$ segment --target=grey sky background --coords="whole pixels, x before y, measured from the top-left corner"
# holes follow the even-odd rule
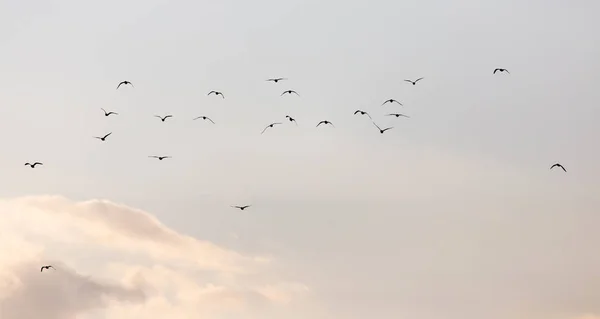
[[[242,252],[277,256],[279,269],[311,287],[311,296],[329,318],[399,317],[430,318],[567,318],[600,311],[600,258],[596,252],[599,201],[598,137],[600,62],[599,21],[594,17],[600,10],[598,1],[317,1],[227,0],[216,2],[168,1],[36,1],[0,1],[0,104],[2,197],[55,194],[75,200],[106,199],[148,211],[173,229]],[[367,118],[351,115],[357,109],[367,110],[379,125],[395,127],[381,136]],[[251,209],[239,213],[228,206],[253,203]],[[211,117],[217,125],[191,119],[202,114]],[[569,173],[547,170],[557,160]],[[290,306],[289,313],[310,315],[301,306]],[[22,164],[40,160],[45,166],[32,170]],[[135,86],[114,90],[121,80],[130,80]],[[272,76],[290,78],[277,84],[264,81]],[[324,119],[332,121],[336,128],[314,126]],[[285,123],[260,135],[263,128],[273,122]],[[406,113],[411,119],[382,116],[394,112]],[[104,144],[91,137],[113,132]],[[170,155],[174,158],[158,162],[148,155]],[[298,119],[298,127],[283,121],[288,114]],[[507,68],[512,74],[491,74],[496,67]],[[163,124],[153,115],[174,114]],[[402,80],[424,77],[415,87]],[[212,90],[222,91],[226,98],[205,95]],[[392,97],[405,105],[381,104]],[[279,96],[288,88],[301,96]],[[120,113],[105,118],[100,108]]]

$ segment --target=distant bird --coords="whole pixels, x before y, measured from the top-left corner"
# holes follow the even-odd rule
[[[296,91],[292,90],[286,90],[288,91],[284,91],[281,95],[282,96],[287,93],[288,94],[292,95],[291,94],[293,93],[297,95],[298,97],[299,95]]]
[[[501,68],[496,68],[493,73],[494,75],[497,71],[502,72],[506,72],[510,74],[510,73],[507,69]]]
[[[377,124],[373,122],[373,123],[377,128],[380,132],[382,134],[386,131],[391,129],[394,127],[390,127],[383,129],[381,129]]]
[[[112,132],[109,133],[102,137],[93,137],[99,139],[104,142],[106,138],[112,134]]]
[[[295,119],[288,115],[286,115],[286,120],[287,118],[290,122],[294,122],[297,126],[297,123]]]
[[[134,87],[132,83],[128,81],[121,81],[118,85],[116,89],[117,89],[122,85],[132,85],[130,86]]]
[[[31,164],[32,163],[27,162],[29,163],[25,163],[26,166],[30,166],[31,168],[35,168],[36,165],[43,165],[43,163],[39,162],[35,162]]]
[[[554,164],[549,168],[552,169],[555,167],[558,167],[562,169],[565,173],[566,172],[568,171],[561,165],[562,164],[556,163]]]
[[[108,112],[102,108],[101,107],[101,111],[102,109],[106,117],[107,116],[108,116],[112,114],[117,115],[119,114],[115,112],[110,111],[112,112]]]
[[[425,78],[421,77],[414,81],[408,80],[404,80],[407,82],[409,82],[413,84],[414,85],[416,85],[417,82]]]
[[[154,115],[154,117],[156,117],[160,119],[161,119],[162,122],[165,122],[166,119],[174,116],[170,115],[167,115],[163,117],[162,117],[158,115]]]
[[[326,124],[325,125],[329,124],[333,127],[335,127],[330,121],[324,120],[320,122],[319,122],[316,127],[317,127],[322,124]]]
[[[392,103],[394,102],[402,106],[402,104],[396,100],[394,99],[388,99],[390,100],[386,100],[382,105],[382,106],[386,104],[387,103]]]
[[[162,161],[162,160],[167,158],[171,158],[171,156],[149,156],[149,158],[157,158],[157,159]]]
[[[354,115],[359,114],[363,115],[367,115],[370,119],[372,119],[370,115],[366,112],[361,110],[356,110],[354,113]]]
[[[264,129],[261,133],[262,135],[268,128],[272,128],[276,125],[283,124],[281,123],[273,123],[271,124],[270,124],[266,127]]]
[[[397,118],[402,116],[403,117],[411,118],[408,116],[403,114],[397,113],[392,113],[390,114],[385,115],[388,116],[393,116],[397,117]]]
[[[51,265],[45,265],[44,267],[43,265],[40,269],[40,272],[43,272],[44,269],[51,269],[49,268],[56,269]]]
[[[207,120],[208,120],[214,124],[215,124],[213,120],[205,116],[200,116],[193,119],[194,120],[200,119]]]
[[[271,81],[275,83],[276,83],[283,80],[287,80],[287,78],[271,78],[266,80],[267,81]]]
[[[247,205],[243,206],[232,206],[230,207],[237,208],[243,211],[245,209],[249,207],[251,207],[251,205]]]
[[[224,96],[221,92],[217,91],[210,91],[208,94],[208,96],[212,94],[219,95],[223,96],[221,97],[224,98]]]

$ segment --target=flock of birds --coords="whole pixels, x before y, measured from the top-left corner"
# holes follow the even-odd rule
[[[371,116],[365,111],[359,109],[354,112],[354,115],[366,115],[381,134],[393,128],[391,127],[382,128],[374,122]],[[264,134],[267,130],[283,123],[279,122],[275,122],[268,125],[262,130],[261,134]],[[211,90],[207,95],[221,96],[224,100],[225,97],[223,92]],[[103,142],[113,133],[111,131],[103,136],[95,136],[93,137]],[[550,166],[550,169],[559,168],[566,172],[567,172],[566,168],[558,162]],[[385,116],[393,116],[397,118],[402,117],[411,118],[403,113],[390,113]],[[196,120],[201,119],[205,121],[209,121],[213,124],[216,124],[213,120],[206,116],[198,116],[192,120]],[[334,124],[327,120],[323,120],[317,123],[316,127],[319,127],[321,124],[328,125],[335,128]],[[162,116],[158,115],[153,116],[164,122],[169,118],[174,116],[170,114]],[[388,99],[383,102],[382,106],[388,103],[395,103],[403,107],[403,104],[394,99]],[[495,68],[493,74],[506,72],[506,73],[510,74],[509,70],[502,68]],[[129,81],[121,81],[116,88],[117,90],[123,85],[129,85],[134,88],[133,84]],[[106,110],[101,107],[105,117],[112,115],[118,115],[118,113]],[[281,81],[287,80],[287,78],[272,78],[265,80],[267,81],[277,83]],[[171,158],[171,156],[159,156],[153,155],[148,158],[154,158],[161,161],[165,159]],[[300,96],[295,90],[286,90],[280,95],[282,96],[286,94],[290,95],[293,94]],[[231,207],[242,211],[252,206],[251,205],[235,206],[231,206]],[[38,165],[44,165],[40,162],[36,162],[30,163],[28,162],[24,165],[34,168]],[[421,77],[413,81],[408,79],[403,80],[414,85],[425,78]],[[56,269],[51,265],[45,265],[40,268],[40,272],[50,269]],[[297,125],[296,119],[288,115],[284,116],[288,122],[293,122]]]

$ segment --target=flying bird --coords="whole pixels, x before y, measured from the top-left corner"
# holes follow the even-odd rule
[[[45,265],[44,267],[43,265],[40,269],[40,272],[43,272],[44,269],[51,269],[49,268],[56,269],[51,265]]]
[[[412,81],[407,79],[405,80],[404,81],[412,83],[414,85],[416,85],[417,82],[425,78],[422,77],[420,78],[416,79],[418,80]]]
[[[128,81],[121,81],[118,85],[116,89],[117,89],[122,85],[132,85],[130,86],[134,87],[132,83]]]
[[[284,91],[281,95],[282,96],[287,93],[288,94],[292,95],[291,94],[293,93],[299,96],[299,95],[296,91],[292,90],[286,90],[288,91]]]
[[[40,162],[28,163],[30,162],[24,164],[27,166],[30,166],[31,168],[35,168],[36,165],[42,165],[44,164]]]
[[[112,112],[107,112],[105,109],[101,108],[101,111],[102,109],[106,117],[107,116],[108,116],[112,114],[117,115],[119,114],[115,112],[110,111]]]
[[[104,142],[106,138],[112,134],[112,132],[111,132],[107,134],[102,137],[93,137],[99,139]]]
[[[385,115],[388,116],[393,116],[397,117],[397,118],[402,116],[403,117],[411,118],[408,116],[403,114],[397,113],[392,113],[390,114]]]
[[[390,100],[386,100],[382,105],[382,106],[386,104],[387,103],[393,103],[393,102],[397,103],[402,106],[404,105],[402,104],[396,100],[394,99],[388,99]]]
[[[354,113],[354,115],[359,114],[363,115],[367,115],[370,119],[372,119],[370,115],[366,112],[361,110],[356,110]]]
[[[506,72],[510,74],[510,73],[507,69],[501,68],[496,68],[493,73],[494,74],[499,71],[500,72]]]
[[[287,78],[271,78],[266,80],[267,81],[271,81],[275,83],[276,83],[283,80],[287,80]]]
[[[286,120],[287,118],[290,122],[294,122],[297,126],[297,123],[295,119],[288,115],[286,115]]]
[[[171,158],[171,156],[149,156],[149,158],[155,158],[162,161],[162,160],[167,158]]]
[[[200,119],[207,120],[208,120],[214,124],[215,124],[213,120],[205,116],[199,116],[193,119],[194,120]]]
[[[224,98],[224,96],[221,92],[217,91],[210,91],[208,94],[208,96],[212,94],[219,95],[223,96],[221,97]]]
[[[247,205],[243,206],[232,206],[230,207],[237,208],[243,211],[245,209],[251,206],[252,205]]]
[[[377,124],[373,122],[373,123],[377,128],[380,132],[382,134],[386,131],[391,129],[394,127],[390,127],[383,129],[381,129]]]
[[[271,124],[270,124],[266,127],[264,129],[261,133],[262,135],[268,128],[272,128],[276,125],[283,124],[281,123],[273,123]]]
[[[552,169],[555,167],[558,167],[562,169],[565,173],[566,172],[568,171],[561,165],[562,164],[556,163],[554,164],[549,168]]]
[[[322,124],[326,124],[325,125],[329,124],[333,127],[335,127],[330,121],[324,120],[320,122],[319,122],[316,127],[317,127]]]
[[[163,117],[162,117],[158,115],[154,115],[154,117],[156,117],[160,119],[161,119],[162,122],[165,122],[166,119],[174,116],[170,115],[167,115]]]

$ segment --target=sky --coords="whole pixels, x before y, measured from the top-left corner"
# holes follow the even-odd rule
[[[594,244],[600,241],[599,158],[600,79],[599,2],[590,0],[477,1],[473,0],[331,1],[302,0],[142,1],[0,1],[0,134],[2,182],[0,186],[0,319],[117,319],[359,318],[464,319],[599,319],[600,311],[600,257]],[[352,115],[357,109],[366,110],[379,126],[395,128],[380,134],[367,116]],[[336,127],[314,127],[321,120],[330,120]],[[22,164],[34,161],[44,162],[34,170]],[[569,172],[548,168],[559,161]],[[206,115],[217,124],[191,120]],[[235,210],[231,205],[253,205],[245,211]],[[57,269],[40,272],[39,267],[48,263]],[[264,81],[275,76],[288,78],[278,83]],[[392,97],[404,105],[381,104]],[[507,68],[510,73],[491,74],[495,68]],[[206,94],[212,90],[222,91],[226,98]],[[125,79],[136,87],[115,87]],[[174,115],[163,123],[153,115]],[[104,143],[92,137],[112,133]],[[297,119],[297,126],[284,120],[287,114]],[[414,86],[403,79],[425,78]],[[411,118],[384,116],[398,111]],[[119,113],[105,118],[101,108]],[[150,155],[173,156],[160,162]],[[280,94],[291,88],[301,96]],[[261,133],[272,122],[284,123]]]

